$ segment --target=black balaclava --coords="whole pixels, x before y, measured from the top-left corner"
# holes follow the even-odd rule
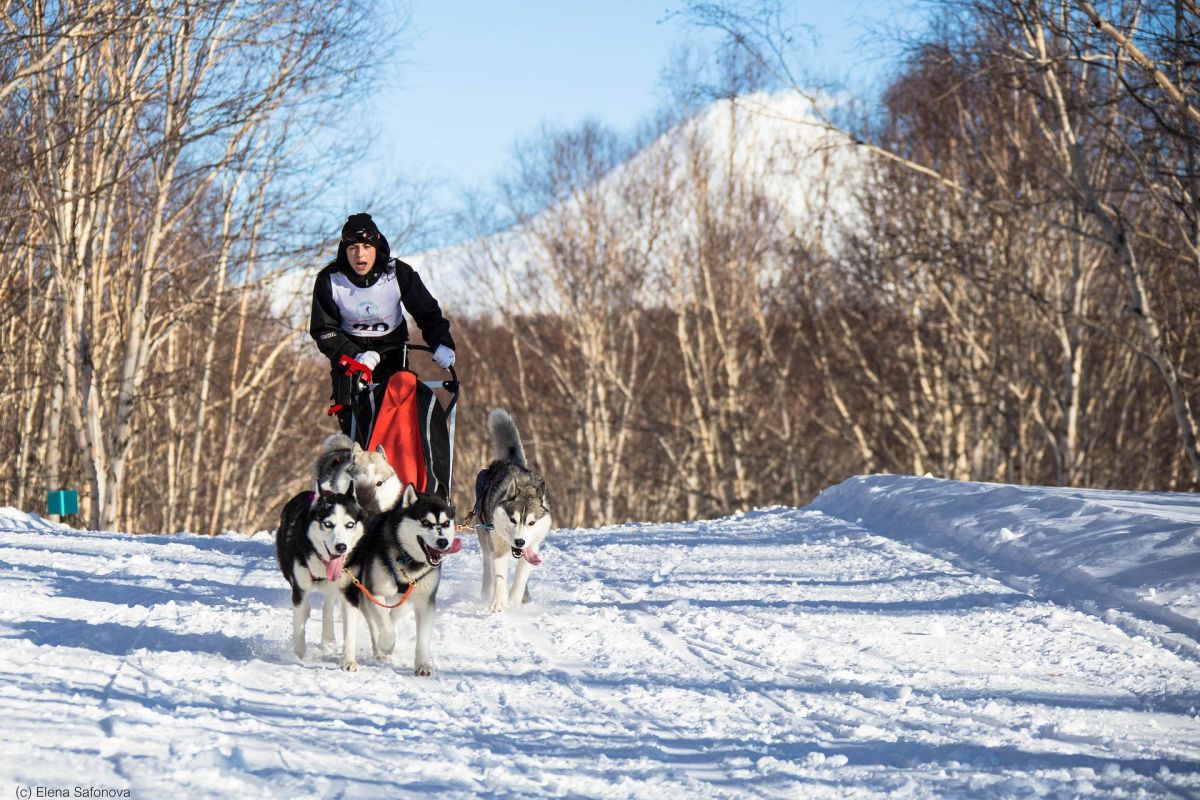
[[[357,213],[349,216],[342,229],[338,248],[337,259],[340,269],[357,282],[363,279],[372,284],[379,274],[385,269],[390,258],[390,248],[386,239],[368,213]],[[349,264],[346,254],[346,247],[359,242],[371,245],[376,249],[376,260],[371,272],[361,278],[355,274]]]

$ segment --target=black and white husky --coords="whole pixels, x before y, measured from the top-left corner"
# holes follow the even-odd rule
[[[431,647],[442,558],[461,549],[461,541],[455,535],[454,509],[438,494],[418,494],[412,485],[407,485],[397,506],[387,513],[370,519],[366,534],[346,560],[346,570],[358,579],[362,586],[348,585],[343,588],[345,599],[343,669],[353,671],[358,669],[356,657],[356,632],[359,613],[366,618],[376,659],[387,660],[395,648],[396,627],[405,606],[412,606],[416,621],[415,674],[422,677],[432,674]]]
[[[487,424],[492,443],[494,460],[478,477],[476,489],[477,532],[483,558],[481,597],[493,613],[503,611],[511,604],[529,601],[527,584],[532,568],[543,563],[538,551],[552,524],[544,477],[528,468],[518,429],[506,410],[496,408],[489,413]],[[510,589],[507,585],[508,564],[515,559],[517,564]]]
[[[364,534],[364,513],[350,493],[330,494],[308,491],[296,495],[282,508],[280,525],[276,535],[276,554],[282,573],[292,587],[293,623],[293,651],[302,659],[306,651],[305,626],[311,610],[311,592],[317,591],[323,594],[322,617],[322,645],[333,645],[333,606],[342,600],[341,588],[349,582],[344,570],[346,561]]]

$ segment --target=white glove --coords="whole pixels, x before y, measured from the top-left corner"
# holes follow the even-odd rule
[[[380,355],[375,351],[365,351],[357,355],[355,360],[364,366],[373,371],[380,362]]]
[[[432,355],[433,360],[443,369],[449,369],[455,362],[455,352],[451,349],[444,345],[438,345]]]

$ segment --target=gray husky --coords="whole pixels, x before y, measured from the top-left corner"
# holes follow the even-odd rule
[[[394,507],[400,498],[403,488],[399,479],[388,462],[382,444],[374,451],[367,451],[343,433],[330,435],[325,441],[322,452],[314,464],[313,477],[317,492],[339,494],[347,493],[352,485],[356,499],[361,506],[371,513],[382,513]]]
[[[369,519],[367,532],[345,561],[346,572],[357,577],[359,584],[342,586],[345,603],[343,669],[357,671],[356,632],[359,613],[366,617],[375,657],[380,660],[389,659],[395,647],[397,625],[405,605],[412,606],[416,623],[414,671],[419,677],[432,674],[431,649],[441,562],[444,556],[461,551],[461,540],[455,536],[454,509],[438,494],[418,494],[412,485],[408,485],[399,503],[390,512]]]
[[[497,408],[490,412],[487,423],[493,449],[493,461],[477,480],[477,532],[483,557],[482,599],[493,613],[503,611],[511,604],[529,601],[527,584],[532,568],[543,563],[538,551],[552,524],[544,478],[528,468],[519,433],[513,420],[505,410]],[[517,563],[510,589],[507,585],[508,564],[515,559]]]

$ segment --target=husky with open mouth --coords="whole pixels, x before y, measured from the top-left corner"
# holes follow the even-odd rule
[[[538,552],[552,524],[544,477],[528,468],[518,429],[505,409],[493,409],[488,416],[487,425],[492,443],[494,460],[478,477],[476,489],[476,528],[483,558],[481,598],[493,613],[503,611],[511,604],[530,602],[527,584],[533,568],[543,562]],[[507,586],[508,566],[514,559],[517,563],[511,587]]]
[[[461,540],[455,536],[455,510],[441,495],[419,493],[409,484],[395,508],[370,520],[366,534],[345,563],[352,582],[342,588],[345,599],[343,670],[357,671],[356,632],[359,612],[366,618],[376,659],[389,659],[396,644],[396,628],[405,605],[412,606],[416,624],[414,671],[417,676],[432,675],[431,647],[442,558],[461,550]]]
[[[341,588],[349,582],[345,572],[345,562],[363,537],[365,513],[356,502],[352,493],[328,494],[309,490],[296,495],[282,508],[280,526],[276,534],[276,554],[282,573],[292,587],[293,623],[293,649],[297,657],[303,658],[306,650],[305,626],[311,610],[311,592],[316,591],[324,595],[322,607],[322,645],[333,645],[333,604],[342,600]]]

